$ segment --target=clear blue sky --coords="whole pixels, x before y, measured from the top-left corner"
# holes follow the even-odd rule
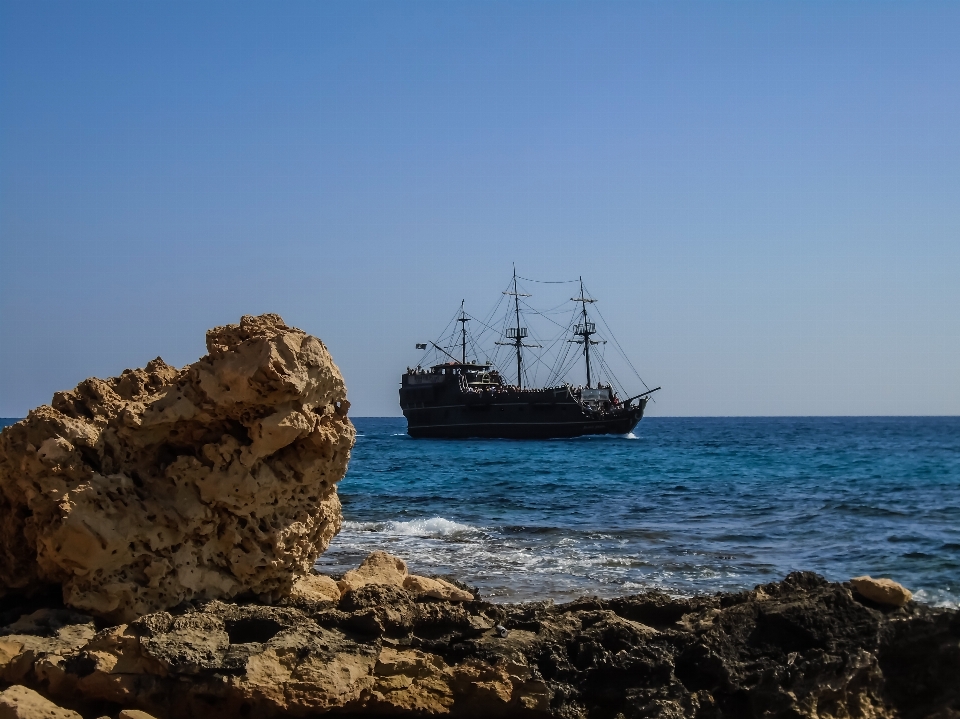
[[[463,297],[478,315],[495,301],[515,262],[523,275],[548,279],[583,275],[647,383],[663,385],[653,415],[960,414],[960,3],[806,2],[362,2],[123,2],[1,2],[0,7],[0,416],[18,416],[89,375],[109,376],[159,355],[180,366],[204,354],[204,330],[246,314],[273,311],[325,340],[346,376],[355,415],[396,415],[398,374],[419,356],[412,345],[438,333]]]

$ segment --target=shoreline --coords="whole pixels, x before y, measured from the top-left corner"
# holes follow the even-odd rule
[[[378,574],[363,584],[348,572],[346,590],[337,598],[302,591],[271,605],[250,601],[193,601],[119,625],[94,619],[49,600],[24,600],[17,608],[7,596],[0,611],[0,689],[22,685],[86,719],[120,716],[121,709],[139,709],[158,719],[181,717],[294,717],[328,713],[413,716],[614,717],[618,716],[715,717],[871,716],[910,719],[953,717],[960,706],[960,613],[909,602],[900,608],[871,601],[852,588],[803,571],[748,591],[681,598],[655,591],[612,598],[583,597],[571,602],[498,603],[439,599],[403,584],[401,579]]]
[[[593,596],[606,600],[650,592],[659,592],[678,599],[691,599],[696,597],[738,593],[752,590],[759,585],[747,583],[723,588],[704,587],[701,591],[683,590],[667,585],[624,586],[611,583],[591,582],[584,578],[579,589],[546,590],[536,593],[526,589],[521,592],[514,589],[505,578],[502,584],[493,586],[494,592],[490,593],[491,579],[465,575],[456,576],[449,571],[438,571],[436,567],[414,566],[419,573],[450,579],[455,579],[467,585],[485,601],[496,604],[510,604],[548,602],[561,603],[573,601],[583,596]],[[337,578],[363,558],[362,554],[354,552],[333,562],[322,560],[336,554],[338,548],[332,544],[325,554],[314,564],[314,571]],[[935,590],[912,589],[914,603],[933,609],[960,610],[960,603],[952,594],[946,599],[938,597],[931,600],[930,596]],[[833,583],[843,583],[844,579],[826,576],[818,570],[795,570],[813,572]],[[529,584],[543,584],[535,578],[527,580]],[[386,550],[395,551],[387,545]]]

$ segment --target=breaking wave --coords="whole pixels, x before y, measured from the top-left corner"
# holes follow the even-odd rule
[[[344,522],[342,531],[351,532],[374,532],[393,535],[430,538],[431,537],[448,537],[469,532],[475,531],[473,527],[439,517],[406,521],[366,522]]]

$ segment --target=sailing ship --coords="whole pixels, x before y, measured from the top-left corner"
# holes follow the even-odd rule
[[[454,438],[478,437],[520,439],[540,439],[602,434],[627,435],[636,427],[652,394],[661,388],[657,387],[623,399],[610,377],[605,385],[594,369],[598,362],[608,375],[613,373],[600,355],[591,356],[591,349],[605,343],[587,309],[597,301],[588,295],[579,279],[580,295],[570,300],[578,306],[569,324],[564,328],[570,335],[566,342],[580,347],[585,365],[586,384],[581,386],[566,382],[540,387],[524,385],[529,352],[543,346],[532,343],[528,327],[523,325],[522,299],[531,295],[520,292],[515,268],[511,286],[503,295],[510,298],[512,326],[505,326],[496,345],[510,348],[510,366],[515,361],[517,381],[508,383],[504,377],[507,365],[502,370],[495,362],[467,360],[468,337],[467,324],[474,320],[488,329],[495,329],[465,312],[463,302],[454,322],[459,324],[459,347],[433,342],[417,344],[416,348],[442,354],[447,361],[423,368],[423,362],[403,373],[399,392],[401,409],[408,422],[408,434],[413,437]],[[562,371],[568,353],[558,353],[565,359],[557,365]],[[452,354],[459,348],[460,356]]]

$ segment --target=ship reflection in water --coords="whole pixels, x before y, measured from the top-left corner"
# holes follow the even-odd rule
[[[462,305],[454,322],[461,326],[446,339],[428,343],[435,355],[442,355],[448,361],[422,369],[423,362],[403,373],[400,391],[400,405],[408,424],[408,433],[414,437],[556,438],[598,434],[630,434],[642,417],[650,395],[660,387],[622,399],[624,393],[604,355],[590,349],[609,342],[600,335],[586,308],[597,300],[587,296],[580,280],[580,296],[571,299],[575,306],[566,327],[528,305],[514,273],[510,288],[502,294],[511,299],[499,320],[484,322],[468,315]],[[496,346],[511,348],[509,360],[503,367],[516,367],[516,382],[508,383],[497,361],[467,361],[468,346],[476,354],[484,335],[497,332]],[[562,333],[535,344],[522,320],[531,311],[562,329]],[[531,387],[528,366],[534,362],[550,369],[546,387]],[[582,353],[586,375],[586,385],[574,385],[563,381]],[[475,337],[468,331],[467,324],[475,320],[482,328]],[[633,367],[614,338],[613,343],[631,370]],[[417,349],[428,349],[426,343],[417,345]],[[608,380],[594,382],[595,375]],[[495,315],[502,300],[490,315]],[[571,345],[580,346],[571,353]]]

